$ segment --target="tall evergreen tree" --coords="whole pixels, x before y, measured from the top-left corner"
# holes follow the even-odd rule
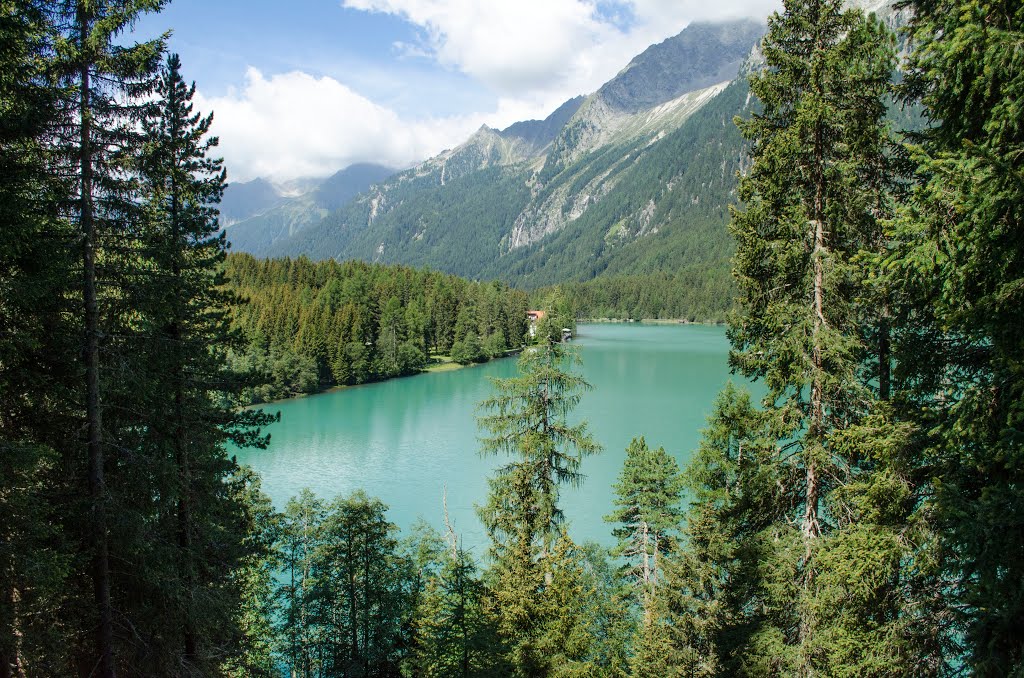
[[[744,208],[734,211],[731,230],[737,241],[735,272],[740,287],[740,310],[730,324],[731,364],[746,376],[761,379],[767,388],[766,413],[747,423],[735,422],[770,443],[749,448],[744,463],[766,467],[748,474],[739,467],[734,486],[713,475],[704,478],[729,501],[723,505],[695,506],[696,516],[748,525],[744,549],[756,549],[757,556],[743,575],[749,581],[727,585],[746,597],[729,606],[741,612],[756,604],[761,611],[740,637],[719,635],[719,641],[737,645],[718,649],[738,657],[745,672],[808,674],[864,660],[879,626],[889,633],[894,617],[867,618],[876,598],[898,587],[898,568],[889,567],[864,586],[871,591],[849,609],[835,603],[855,585],[859,554],[849,535],[856,531],[845,487],[860,474],[873,472],[875,460],[854,433],[867,423],[877,395],[863,377],[863,367],[873,352],[860,326],[865,318],[860,303],[866,295],[863,269],[854,262],[859,253],[877,248],[880,155],[885,151],[884,104],[894,63],[892,42],[879,22],[834,0],[790,0],[781,14],[772,15],[763,45],[765,66],[749,78],[762,110],[738,125],[751,143],[752,167],[739,186]],[[684,590],[697,591],[696,603],[716,594],[700,588],[730,572],[735,553],[719,549],[714,568],[692,567]],[[879,557],[901,556],[900,548],[870,540],[858,546]],[[741,463],[727,446],[717,453],[727,468]],[[736,508],[761,514],[729,517]],[[744,615],[724,622],[742,629]]]
[[[277,548],[282,571],[275,589],[277,636],[277,656],[292,676],[313,676],[316,665],[315,651],[317,640],[315,622],[314,555],[322,543],[322,526],[325,514],[324,503],[308,490],[303,490],[299,495],[289,500],[282,515]]]
[[[653,595],[664,567],[662,560],[674,550],[682,516],[680,504],[682,485],[678,464],[662,447],[652,450],[648,448],[644,437],[632,439],[626,451],[626,459],[617,483],[613,486],[617,510],[604,519],[609,522],[622,524],[612,531],[619,541],[612,554],[626,558],[625,572],[639,591],[644,614],[645,624],[650,622],[653,611]]]
[[[69,637],[62,623],[64,608],[70,598],[71,546],[62,530],[60,504],[72,489],[58,455],[74,427],[74,394],[68,387],[76,346],[73,327],[67,321],[72,289],[67,280],[74,234],[58,216],[58,206],[67,187],[50,172],[47,141],[60,93],[50,84],[45,67],[52,56],[54,34],[45,3],[21,0],[0,4],[0,134],[0,285],[0,675],[53,675],[67,670]]]
[[[112,514],[118,482],[110,482],[109,471],[125,460],[110,457],[110,451],[125,447],[117,437],[126,424],[112,417],[114,403],[126,394],[115,394],[118,373],[131,373],[131,359],[117,339],[130,333],[125,300],[116,290],[130,288],[130,281],[139,271],[137,230],[144,221],[129,168],[141,147],[140,133],[149,105],[162,39],[122,48],[113,42],[143,13],[161,9],[164,1],[94,3],[82,1],[61,5],[55,19],[62,36],[57,43],[58,68],[70,96],[65,99],[56,139],[64,154],[65,170],[76,182],[66,214],[79,232],[80,243],[82,374],[85,468],[73,457],[73,465],[82,470],[88,505],[70,513],[89,517],[82,533],[84,551],[90,554],[95,623],[85,624],[96,629],[90,657],[81,656],[81,672],[95,671],[100,676],[114,676],[116,664],[113,587],[111,564]]]
[[[149,640],[147,654],[165,656],[146,660],[151,669],[207,674],[233,653],[240,591],[234,586],[233,572],[246,558],[249,524],[234,517],[246,512],[226,483],[236,469],[223,448],[230,439],[242,444],[262,444],[255,427],[269,420],[257,412],[232,410],[239,384],[225,369],[227,350],[237,342],[229,330],[228,308],[233,298],[223,290],[220,269],[227,245],[218,230],[216,206],[223,190],[224,174],[220,161],[208,156],[218,141],[208,135],[212,117],[194,113],[191,102],[195,88],[183,82],[179,57],[170,55],[155,85],[155,115],[146,128],[138,170],[146,220],[141,232],[138,254],[147,269],[130,291],[139,329],[133,353],[145,358],[136,369],[146,377],[136,396],[148,429],[139,446],[154,470],[151,492],[162,500],[153,508],[166,532],[149,536],[153,543],[161,539],[167,550],[167,562],[173,565],[165,583],[146,595],[151,606],[162,597],[164,612],[152,634],[166,641]]]
[[[584,480],[580,469],[583,458],[600,450],[590,436],[585,423],[571,424],[567,418],[588,385],[582,377],[564,368],[566,360],[579,360],[558,343],[547,343],[523,353],[519,360],[520,377],[494,381],[498,394],[484,401],[480,407],[491,412],[478,420],[489,436],[482,440],[484,454],[506,454],[513,459],[489,479],[490,491],[487,503],[479,513],[492,540],[493,578],[500,632],[510,648],[509,660],[521,675],[541,675],[549,670],[549,658],[543,655],[538,644],[544,631],[544,594],[554,577],[551,559],[564,517],[558,503],[559,487],[566,483],[577,486]]]
[[[790,672],[786,647],[769,647],[779,641],[780,630],[797,626],[798,582],[791,580],[801,551],[798,536],[784,527],[799,503],[800,469],[794,465],[777,463],[778,447],[770,429],[771,413],[757,410],[748,394],[729,383],[717,397],[699,446],[683,477],[691,502],[683,529],[684,549],[666,565],[666,583],[656,592],[654,628],[640,637],[633,664],[636,675],[720,676],[753,674],[768,675]]]
[[[899,296],[900,333],[894,337],[895,377],[920,432],[927,476],[936,478],[933,496],[919,514],[936,518],[940,532],[947,593],[959,624],[949,636],[963,643],[964,664],[978,675],[1014,675],[1024,670],[1024,527],[1021,420],[1024,412],[1024,327],[1020,310],[1024,297],[1024,186],[1022,182],[1024,69],[1021,53],[1024,6],[1012,0],[919,0],[914,3],[910,34],[914,48],[909,63],[906,92],[912,101],[923,103],[930,124],[910,150],[917,165],[914,193],[891,233],[890,279]]]

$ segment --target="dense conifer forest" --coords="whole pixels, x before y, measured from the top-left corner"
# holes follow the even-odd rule
[[[601,276],[584,282],[570,282],[531,291],[531,306],[542,308],[556,300],[582,319],[632,320],[674,319],[696,322],[724,322],[735,308],[737,289],[728,271],[712,264],[676,273],[663,272],[644,275]]]
[[[1024,315],[1024,58],[1024,6],[1016,0],[912,0],[904,78],[895,86],[896,41],[877,20],[834,0],[790,0],[772,18],[749,86],[760,111],[736,122],[752,156],[731,220],[736,307],[729,315],[732,369],[767,389],[760,403],[733,384],[721,391],[691,465],[681,470],[660,441],[632,440],[618,481],[609,530],[618,541],[612,552],[572,541],[559,501],[562,488],[582,483],[587,458],[602,449],[571,413],[587,389],[570,348],[546,339],[520,353],[518,376],[497,381],[479,411],[480,453],[501,459],[479,513],[491,547],[478,561],[449,526],[420,525],[401,535],[381,502],[363,493],[324,499],[304,491],[276,512],[255,475],[228,456],[227,445],[263,446],[270,417],[242,404],[299,390],[294,383],[352,383],[411,372],[436,352],[471,361],[523,343],[526,296],[505,287],[400,267],[227,256],[215,209],[226,181],[207,111],[197,111],[180,61],[159,41],[122,45],[125,28],[162,1],[57,2],[0,1],[0,645],[0,676],[1010,676],[1024,673]],[[615,292],[613,283],[575,290],[611,312],[675,314],[670,290],[682,282],[668,274],[658,283]],[[923,112],[929,124],[910,136],[893,129],[885,104],[895,95]],[[544,296],[559,322],[574,301]],[[709,314],[725,310],[704,294]]]
[[[360,262],[311,261],[305,258],[258,260],[249,255],[232,255],[225,260],[226,288],[244,302],[233,306],[233,325],[248,339],[245,349],[229,354],[229,364],[238,370],[262,375],[260,384],[244,391],[245,400],[256,403],[315,391],[326,386],[359,384],[418,372],[439,355],[461,363],[482,362],[520,349],[527,340],[527,295],[499,283],[471,283],[452,275],[398,266],[371,265]]]

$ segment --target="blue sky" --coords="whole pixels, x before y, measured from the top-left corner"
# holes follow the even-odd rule
[[[360,94],[408,116],[428,115],[445,116],[493,105],[494,95],[473,79],[456,70],[440,67],[430,59],[402,56],[393,43],[416,44],[422,37],[422,30],[398,16],[347,8],[329,0],[291,0],[277,3],[239,0],[173,0],[162,13],[146,15],[135,28],[139,35],[153,36],[172,29],[170,48],[182,56],[184,68],[207,96],[224,96],[230,87],[240,87],[249,66],[268,74],[300,71],[319,77],[328,76],[346,84]]]
[[[499,129],[521,119],[543,118],[569,97],[594,91],[648,45],[674,35],[692,20],[767,15],[778,0],[505,0],[292,0],[274,3],[257,0],[175,0],[161,13],[144,17],[135,27],[135,36],[148,37],[172,29],[170,48],[181,55],[186,77],[197,81],[199,109],[215,111],[215,127],[232,180],[241,181],[264,175],[278,180],[327,175],[354,162],[373,161],[396,167],[408,166],[458,144],[483,123]]]

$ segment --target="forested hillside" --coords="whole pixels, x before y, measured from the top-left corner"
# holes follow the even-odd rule
[[[729,270],[712,265],[705,267],[691,267],[677,273],[655,273],[647,275],[615,276],[603,276],[584,282],[563,283],[555,286],[539,288],[530,292],[531,307],[546,308],[551,299],[556,299],[580,318],[622,320],[668,319],[695,322],[724,322],[734,307],[736,291]]]
[[[501,132],[483,128],[463,145],[396,176],[308,229],[268,250],[271,254],[426,265],[468,277],[498,278],[521,287],[536,287],[569,280],[585,281],[599,275],[646,274],[688,268],[726,272],[732,248],[725,229],[728,203],[735,198],[735,177],[743,156],[743,144],[731,120],[749,107],[745,81],[738,79],[740,69],[764,28],[755,21],[740,21],[721,24],[696,24],[638,56],[622,73],[584,101],[570,101],[542,123],[521,123]],[[540,137],[528,130],[546,129]]]
[[[450,356],[459,362],[481,362],[521,348],[527,339],[527,295],[499,283],[473,283],[451,275],[399,266],[372,265],[360,262],[311,261],[307,259],[258,260],[248,255],[232,254],[224,264],[229,290],[244,302],[235,306],[231,320],[249,341],[245,351],[232,353],[229,361],[238,370],[262,374],[266,383],[246,391],[246,401],[257,402],[311,392],[330,385],[350,385],[417,373],[435,353]]]

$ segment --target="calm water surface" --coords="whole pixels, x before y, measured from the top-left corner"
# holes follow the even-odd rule
[[[304,487],[327,499],[360,488],[389,504],[389,518],[404,529],[420,516],[440,530],[443,526],[442,498],[446,487],[449,515],[466,546],[481,554],[487,541],[473,507],[485,500],[487,475],[504,460],[479,457],[475,405],[493,392],[488,377],[515,376],[514,358],[461,370],[399,379],[273,404],[266,409],[281,411],[281,422],[270,427],[272,438],[268,450],[238,450],[239,462],[250,465],[263,476],[263,488],[279,508]],[[583,461],[584,486],[563,491],[562,504],[574,538],[611,544],[610,526],[601,519],[612,510],[613,489],[631,437],[643,435],[650,446],[663,446],[684,465],[690,457],[718,390],[730,379],[726,362],[728,345],[722,327],[617,324],[613,325],[580,325],[577,344],[582,352],[584,377],[595,387],[584,395],[575,415],[588,421],[594,438],[604,446],[604,451]]]

